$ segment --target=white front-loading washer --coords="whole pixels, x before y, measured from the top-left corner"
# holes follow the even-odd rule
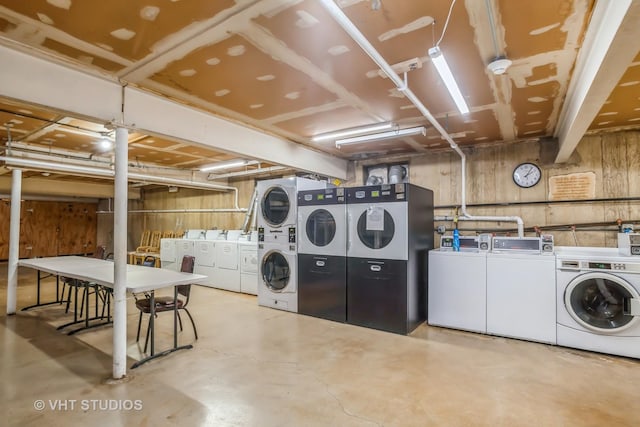
[[[260,242],[288,244],[286,243],[295,243],[297,219],[297,192],[303,190],[326,188],[327,182],[294,177],[287,178],[259,181],[256,186],[259,203],[257,221]]]
[[[487,333],[487,314],[486,307],[487,285],[487,252],[476,250],[453,251],[446,247],[429,251],[428,268],[428,307],[427,316],[429,325],[451,328],[481,333]]]
[[[555,298],[556,290],[555,257],[553,253],[525,253],[517,251],[509,252],[500,247],[500,253],[487,253],[487,333],[489,334],[551,344],[556,344],[556,321]]]
[[[557,256],[557,344],[562,346],[627,357],[640,358],[640,260],[631,256],[620,256],[616,248],[558,248]]]
[[[260,263],[258,278],[258,301],[259,305],[297,313],[298,309],[297,274],[297,255],[295,245],[285,245],[270,243],[259,243],[258,252]]]

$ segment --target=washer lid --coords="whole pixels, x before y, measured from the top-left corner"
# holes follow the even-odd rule
[[[640,317],[635,317],[629,314],[625,314],[625,304],[629,305],[629,299],[639,299],[638,293],[633,286],[621,278],[611,274],[594,272],[578,276],[571,281],[567,287],[564,296],[565,306],[570,315],[583,327],[601,334],[615,334],[626,329],[640,321]]]

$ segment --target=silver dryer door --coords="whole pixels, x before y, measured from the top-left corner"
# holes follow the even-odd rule
[[[270,226],[275,227],[281,226],[287,219],[292,206],[289,196],[285,188],[278,186],[272,186],[265,192],[260,202],[262,215],[264,219]]]
[[[590,330],[603,334],[615,334],[628,328],[640,321],[640,317],[631,315],[626,312],[625,306],[629,306],[630,301],[639,299],[638,292],[628,282],[617,276],[605,273],[594,272],[581,275],[573,279],[566,288],[564,298],[565,306],[570,315],[580,324]]]
[[[261,268],[262,278],[266,286],[273,292],[283,292],[289,283],[292,271],[287,258],[279,251],[274,250],[266,254],[263,258]]]

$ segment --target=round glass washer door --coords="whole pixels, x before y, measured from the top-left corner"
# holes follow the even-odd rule
[[[275,186],[268,189],[265,193],[261,201],[261,206],[262,216],[269,225],[274,226],[279,226],[283,224],[287,218],[291,207],[289,197],[286,191],[281,187]]]
[[[319,247],[324,247],[333,241],[336,233],[336,222],[334,217],[327,209],[316,209],[307,218],[305,230],[307,237],[312,244]]]
[[[290,267],[288,261],[282,253],[278,251],[272,251],[264,256],[262,264],[262,278],[267,287],[271,290],[277,292],[284,290],[289,283],[290,275]]]
[[[638,292],[629,283],[618,277],[613,275],[593,272],[581,275],[573,279],[566,288],[564,298],[565,306],[572,318],[585,328],[601,334],[615,334],[628,328],[640,321],[640,317],[636,317],[624,314],[624,300],[630,298],[639,298]]]
[[[380,249],[386,247],[393,239],[395,232],[395,224],[391,215],[387,210],[384,210],[383,225],[383,229],[369,229],[367,226],[367,218],[368,212],[366,209],[359,217],[357,225],[357,231],[360,241],[369,248],[374,249]]]

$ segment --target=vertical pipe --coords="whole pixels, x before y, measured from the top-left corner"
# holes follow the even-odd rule
[[[8,271],[7,304],[7,314],[11,315],[16,313],[17,299],[18,264],[19,256],[20,222],[20,216],[22,169],[12,169],[12,176],[11,202],[10,213],[10,225]]]
[[[128,191],[127,186],[128,164],[128,129],[117,127],[116,132],[115,154],[114,225],[114,277],[113,296],[114,300],[113,333],[113,379],[122,379],[126,374],[126,341],[127,337],[126,326],[127,318],[126,295],[127,247],[127,201]]]

